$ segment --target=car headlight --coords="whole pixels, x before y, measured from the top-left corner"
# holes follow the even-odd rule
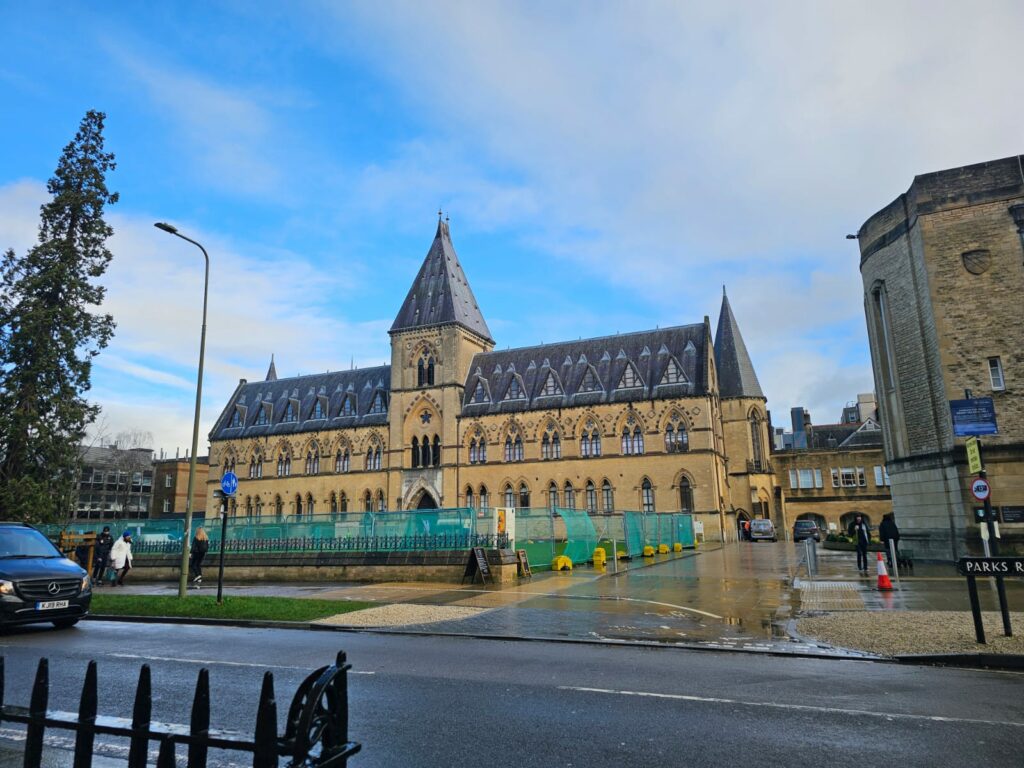
[[[13,582],[5,580],[0,580],[0,595],[7,595],[14,594],[14,586]]]
[[[87,574],[82,577],[82,579],[80,587],[80,591],[83,592],[87,591],[91,589],[91,581],[90,576]]]

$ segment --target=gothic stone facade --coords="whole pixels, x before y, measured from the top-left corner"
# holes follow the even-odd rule
[[[265,381],[241,381],[211,432],[208,509],[220,474],[231,467],[240,478],[233,514],[257,517],[462,506],[573,507],[599,513],[627,510],[695,513],[710,540],[734,530],[736,514],[779,515],[772,503],[765,401],[730,306],[725,296],[714,343],[708,318],[690,325],[497,352],[452,244],[447,222],[440,220],[435,239],[391,329],[391,365],[285,379],[278,378],[273,360]]]
[[[896,517],[905,541],[922,555],[946,559],[981,550],[962,437],[954,437],[949,401],[963,398],[966,391],[993,400],[1000,434],[982,438],[984,457],[993,489],[993,503],[1004,517],[1002,550],[1023,549],[1024,525],[1017,521],[1024,505],[1024,329],[1021,312],[1024,289],[1024,176],[1021,157],[1010,158],[918,176],[907,192],[867,220],[858,233],[867,324]]]

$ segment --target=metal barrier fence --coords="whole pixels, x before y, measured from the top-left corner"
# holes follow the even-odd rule
[[[209,672],[201,668],[194,693],[189,726],[152,721],[152,695],[150,667],[141,666],[131,719],[98,715],[97,662],[88,664],[77,713],[49,710],[49,663],[46,657],[39,661],[28,708],[4,704],[4,657],[0,656],[0,721],[27,724],[23,765],[28,768],[41,767],[46,728],[75,731],[74,768],[91,768],[97,734],[130,739],[128,768],[142,768],[147,765],[150,741],[159,744],[156,768],[174,768],[176,746],[187,745],[189,768],[205,768],[209,748],[252,753],[253,768],[277,768],[281,757],[287,758],[286,767],[346,766],[348,758],[360,751],[362,745],[348,740],[348,710],[347,671],[351,668],[343,652],[339,652],[334,665],[322,667],[310,674],[296,690],[289,708],[284,737],[278,738],[277,711],[272,672],[264,673],[253,739],[247,739],[235,733],[210,729]]]

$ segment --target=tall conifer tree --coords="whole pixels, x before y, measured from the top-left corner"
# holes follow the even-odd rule
[[[100,409],[87,401],[93,359],[108,343],[114,331],[113,317],[98,312],[106,290],[97,283],[113,256],[105,245],[113,231],[103,218],[104,205],[116,203],[118,195],[107,190],[105,176],[115,168],[114,154],[104,152],[104,113],[89,110],[74,138],[65,148],[47,188],[53,198],[41,207],[38,243],[21,258],[9,249],[0,260],[0,519],[45,521],[67,516],[73,507],[80,465],[80,444]]]

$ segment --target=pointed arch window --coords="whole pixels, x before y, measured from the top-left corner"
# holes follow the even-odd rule
[[[653,513],[655,510],[655,501],[654,490],[650,480],[645,477],[642,482],[641,489],[641,493],[642,511],[646,513]]]
[[[688,479],[684,477],[680,481],[680,511],[683,513],[693,513],[694,509],[692,487]]]
[[[530,496],[529,489],[525,483],[520,483],[518,498],[520,508],[530,508]]]
[[[424,436],[420,446],[420,466],[427,467],[431,466],[431,449],[429,437]]]
[[[598,457],[602,455],[601,437],[599,432],[596,428],[590,432],[590,456]]]
[[[635,367],[631,362],[627,362],[626,368],[624,370],[619,383],[619,388],[636,388],[642,386],[642,381]]]
[[[301,495],[296,494],[294,502],[295,512],[296,517],[301,518],[303,514],[303,507]]]
[[[472,486],[467,486],[465,490],[465,503],[467,507],[471,509],[475,508],[474,505],[474,495]]]
[[[524,399],[523,389],[519,382],[518,377],[513,376],[505,395],[505,400]]]
[[[240,411],[236,409],[232,416],[230,427],[238,427],[242,426],[241,415]]]
[[[373,512],[373,503],[372,496],[370,491],[366,491],[363,498],[363,505],[364,511],[369,512]]]
[[[660,382],[662,385],[669,384],[682,384],[688,382],[681,368],[674,359],[670,359],[667,366],[663,374]]]
[[[614,501],[613,490],[609,481],[605,479],[602,484],[603,508],[605,512],[612,512],[614,509]]]
[[[305,467],[306,475],[315,475],[319,473],[319,450],[315,446],[307,452]]]
[[[337,496],[333,491],[330,496],[329,505],[329,510],[332,516],[338,514],[338,503]]]
[[[554,481],[551,481],[548,487],[548,509],[553,512],[558,505],[558,488]]]
[[[764,465],[761,420],[758,412],[751,413],[750,422],[751,443],[753,464],[753,471],[758,472],[763,471]]]
[[[513,488],[511,484],[506,484],[504,491],[504,506],[509,507],[515,507],[515,493]]]
[[[554,373],[549,371],[548,375],[541,392],[541,396],[553,396],[563,394],[562,389],[555,376]]]
[[[336,454],[335,463],[335,473],[344,473],[349,471],[350,467],[350,454],[347,447],[343,449],[339,448]]]
[[[256,425],[262,426],[263,425],[267,425],[269,420],[268,417],[268,409],[265,404],[261,404],[257,412],[257,416]]]
[[[386,412],[386,398],[382,392],[377,392],[374,396],[369,412],[371,414],[382,414]]]
[[[263,508],[263,503],[261,498],[258,495],[255,500],[254,513],[255,519],[259,520],[262,516]]]
[[[312,417],[314,419],[321,419],[325,418],[324,409],[321,400],[318,398],[314,405]]]
[[[251,517],[253,512],[252,499],[250,496],[247,496],[245,502],[244,508],[246,517]]]
[[[600,391],[602,388],[596,374],[592,368],[588,368],[579,386],[578,391],[582,393],[589,392]]]
[[[286,408],[283,420],[285,423],[297,421],[297,410],[293,402],[289,401]]]
[[[575,490],[570,481],[566,481],[564,488],[564,504],[567,509],[574,510],[576,509],[576,497]]]
[[[339,512],[344,513],[348,511],[348,499],[346,493],[342,492],[339,499]]]
[[[441,462],[441,445],[439,437],[436,433],[433,439],[431,455],[432,462],[432,466],[440,466]]]
[[[580,442],[580,456],[587,459],[590,455],[590,437],[588,432],[584,431],[581,435]]]
[[[551,424],[547,429],[543,436],[541,445],[542,459],[560,459],[562,454],[560,436],[556,428]]]
[[[412,468],[419,468],[421,460],[419,440],[417,436],[412,437],[411,454],[411,464]]]
[[[591,514],[597,513],[597,494],[596,487],[593,481],[588,481],[585,488],[585,497],[586,511]]]
[[[418,361],[417,366],[417,386],[422,387],[425,385],[426,380],[425,363],[424,358],[421,357]]]
[[[624,427],[622,432],[621,441],[621,453],[624,455],[631,455],[631,445],[632,445],[629,432],[628,427]]]
[[[483,509],[489,507],[489,493],[487,488],[485,485],[481,485],[479,491],[479,500],[480,508]]]
[[[666,426],[665,431],[665,444],[667,452],[687,452],[689,448],[688,432],[685,425],[681,421],[676,420]]]
[[[543,461],[551,458],[551,448],[550,439],[549,435],[545,433],[542,438],[541,451]]]
[[[477,384],[472,396],[471,401],[473,403],[486,403],[490,401],[486,390],[483,384],[483,382],[478,380]]]
[[[274,505],[274,511],[275,517],[279,520],[283,518],[283,501],[279,495],[275,496]]]
[[[345,396],[342,402],[341,409],[339,415],[342,416],[352,416],[356,414],[355,396],[350,394]]]
[[[552,437],[552,457],[555,459],[561,459],[562,455],[560,436],[559,436],[558,432],[555,432]]]
[[[632,440],[632,455],[640,455],[644,454],[644,439],[642,431],[640,427],[636,426],[633,431]]]
[[[315,502],[311,494],[307,494],[306,501],[306,514],[312,517],[315,513]]]
[[[387,512],[386,498],[382,490],[378,490],[376,498],[376,502],[377,512]]]
[[[469,451],[469,462],[473,464],[477,463],[478,459],[477,441],[474,437],[470,442]]]

